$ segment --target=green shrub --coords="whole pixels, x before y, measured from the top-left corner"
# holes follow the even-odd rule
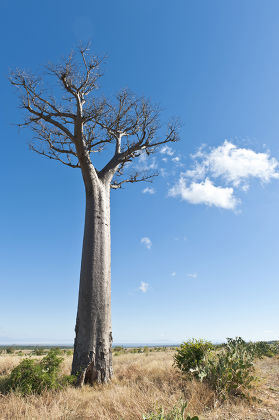
[[[273,345],[267,342],[261,341],[260,342],[250,343],[248,343],[248,347],[251,352],[255,358],[260,358],[261,360],[264,356],[269,357],[273,357],[276,353],[276,346]]]
[[[34,348],[34,349],[32,353],[37,356],[40,356],[46,354],[46,352],[43,348],[39,347],[38,347]]]
[[[227,343],[221,351],[217,352],[212,352],[206,355],[196,370],[192,370],[192,374],[197,377],[202,381],[204,380],[215,390],[219,397],[226,398],[229,394],[234,395],[244,395],[246,390],[251,388],[251,384],[257,378],[253,376],[254,368],[253,363],[254,355],[243,339],[237,337],[234,339],[228,338]]]
[[[55,374],[56,376],[60,368],[63,358],[58,356],[59,352],[55,349],[49,351],[47,355],[40,361],[40,365],[42,368],[42,370],[50,374]]]
[[[143,415],[143,420],[198,420],[200,419],[196,416],[193,417],[189,416],[185,417],[185,410],[187,406],[187,403],[181,403],[173,408],[170,412],[166,413],[165,412],[162,408],[148,415]]]
[[[270,344],[271,351],[273,354],[274,355],[278,355],[279,353],[279,342],[274,342]]]
[[[34,393],[40,394],[43,390],[50,389],[57,390],[69,383],[73,383],[74,379],[73,377],[63,376],[59,375],[61,364],[64,358],[58,357],[56,350],[50,350],[48,354],[40,361],[30,359],[25,359],[16,367],[12,371],[9,377],[4,380],[1,384],[2,392],[6,392],[15,391],[23,395]]]
[[[128,351],[131,353],[143,353],[143,348],[139,347],[137,348],[132,348]]]
[[[115,346],[111,349],[114,351],[119,352],[124,350],[123,346]]]
[[[58,347],[54,347],[50,349],[50,352],[53,351],[58,355],[63,355],[64,351],[60,348]]]
[[[213,348],[212,344],[208,341],[192,339],[180,345],[176,352],[174,356],[174,364],[183,372],[188,372],[192,369],[196,369],[200,364],[207,352]]]

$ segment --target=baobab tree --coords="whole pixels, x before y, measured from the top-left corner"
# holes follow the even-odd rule
[[[178,127],[176,122],[169,122],[163,135],[159,122],[159,109],[144,98],[135,96],[126,90],[122,91],[111,100],[97,96],[97,84],[101,76],[100,68],[104,59],[90,55],[88,48],[82,47],[59,64],[47,66],[46,81],[52,76],[59,87],[54,96],[50,94],[50,89],[43,84],[43,80],[22,70],[17,70],[11,73],[10,78],[11,84],[20,90],[20,106],[24,110],[25,120],[19,126],[30,127],[34,133],[30,146],[34,152],[73,168],[80,168],[85,188],[86,206],[78,304],[76,323],[72,374],[77,376],[78,385],[108,382],[112,376],[111,287],[110,199],[110,189],[120,189],[124,183],[133,183],[150,180],[155,174],[139,170],[132,171],[132,161],[144,153],[148,155],[154,153],[162,144],[178,141]],[[111,153],[104,166],[97,169],[94,157],[102,151],[106,156]]]

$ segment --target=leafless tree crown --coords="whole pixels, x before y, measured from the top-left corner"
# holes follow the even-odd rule
[[[10,83],[19,89],[22,108],[26,111],[25,120],[20,126],[30,126],[35,134],[30,146],[32,150],[42,155],[74,168],[81,168],[85,180],[89,168],[95,177],[109,179],[112,188],[120,188],[123,183],[149,180],[156,174],[137,171],[125,177],[124,166],[142,153],[151,154],[162,144],[178,141],[178,125],[176,121],[170,122],[164,135],[159,124],[159,109],[144,98],[139,98],[126,90],[121,91],[112,101],[96,97],[97,84],[102,74],[100,70],[103,59],[99,57],[89,55],[88,47],[78,49],[77,54],[71,54],[61,65],[47,65],[47,71],[60,85],[61,97],[52,97],[43,87],[42,80],[21,70],[17,70],[10,75]],[[95,166],[93,153],[102,151],[106,145],[110,145],[114,148],[111,157],[102,169],[98,170]]]

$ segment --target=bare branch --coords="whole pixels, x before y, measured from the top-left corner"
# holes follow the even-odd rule
[[[155,152],[158,147],[166,143],[178,141],[178,131],[179,123],[175,121],[169,124],[166,134],[161,136],[157,133],[160,131],[159,118],[159,108],[150,104],[151,103],[143,98],[135,99],[134,96],[126,91],[124,91],[117,96],[117,106],[108,106],[103,120],[98,120],[97,124],[111,136],[115,139],[115,152],[111,159],[100,172],[100,175],[105,177],[106,174],[116,172],[119,165],[126,162],[130,161],[138,156],[143,150],[148,155]],[[126,140],[124,143],[120,141],[124,135]]]
[[[58,156],[60,155],[54,151],[50,151],[46,152],[45,150],[41,149],[37,149],[35,145],[31,143],[30,145],[30,149],[35,152],[50,159],[59,161],[61,163],[67,166],[74,168],[80,168],[80,164],[78,163],[75,164],[71,162],[70,158],[68,155],[67,158],[69,159],[65,160]]]
[[[155,173],[147,175],[142,175],[142,177],[139,173],[135,173],[135,174],[129,176],[129,178],[119,181],[113,181],[111,184],[111,188],[113,189],[117,189],[122,188],[122,185],[126,183],[146,182],[152,182],[152,180],[150,180],[159,174]]]
[[[31,149],[40,154],[74,168],[80,167],[85,181],[88,185],[98,178],[110,182],[113,188],[119,188],[125,183],[131,183],[150,180],[155,174],[137,173],[119,181],[115,181],[115,177],[124,176],[124,170],[127,164],[144,152],[148,155],[155,152],[161,145],[178,140],[178,122],[173,122],[168,125],[166,133],[162,135],[162,130],[159,121],[160,109],[145,98],[137,97],[127,90],[121,91],[112,101],[102,97],[98,99],[95,94],[98,81],[102,75],[100,69],[105,58],[89,55],[89,45],[79,48],[77,55],[72,53],[60,64],[47,66],[48,71],[47,76],[54,76],[54,80],[59,84],[61,93],[54,99],[43,89],[42,80],[19,69],[11,74],[10,80],[12,85],[17,88],[21,95],[21,107],[26,113],[26,119],[18,126],[31,128],[35,134]],[[103,151],[107,147],[112,147],[111,157],[100,171],[96,170],[93,160],[94,153]]]
[[[97,81],[102,75],[100,67],[106,57],[90,56],[88,59],[89,44],[85,47],[80,47],[78,51],[83,66],[75,62],[76,55],[72,52],[64,62],[64,63],[57,65],[49,64],[47,67],[48,72],[56,77],[60,82],[65,90],[76,99],[79,97],[82,98],[90,93],[97,88]]]
[[[64,154],[70,154],[76,157],[78,156],[71,141],[69,141],[68,137],[64,135],[61,131],[53,129],[47,126],[40,121],[36,125],[32,127],[33,132],[36,134],[35,138],[43,142],[47,143],[48,147],[53,150],[59,153]]]
[[[75,119],[75,114],[59,109],[55,102],[52,98],[48,99],[44,97],[42,92],[43,91],[39,90],[40,80],[29,74],[25,74],[22,70],[18,70],[10,74],[10,81],[12,85],[16,87],[25,91],[25,99],[29,98],[28,101],[38,112],[44,112],[53,117],[60,117],[64,119]]]

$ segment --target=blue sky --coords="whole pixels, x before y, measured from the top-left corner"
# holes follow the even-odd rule
[[[0,342],[72,343],[74,335],[84,214],[84,195],[80,172],[34,154],[27,148],[32,133],[13,126],[22,119],[15,92],[7,82],[8,70],[18,67],[39,73],[42,65],[59,60],[81,41],[92,40],[92,52],[108,55],[101,87],[110,96],[125,86],[161,105],[163,123],[173,116],[179,116],[183,124],[180,134],[181,141],[143,164],[156,166],[162,175],[151,184],[130,185],[122,191],[112,191],[112,317],[114,342],[178,342],[191,337],[201,337],[216,341],[238,335],[248,339],[278,339],[279,249],[279,53],[279,2],[253,0],[201,1],[197,0],[103,1],[16,1],[1,0],[1,90],[2,94],[1,123],[1,266]]]

